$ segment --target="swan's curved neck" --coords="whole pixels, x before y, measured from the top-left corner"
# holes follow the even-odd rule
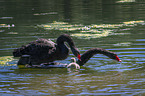
[[[101,48],[93,48],[91,49],[90,49],[83,54],[82,53],[81,60],[80,62],[78,59],[77,63],[81,66],[85,64],[93,55],[98,54],[102,54],[107,56],[111,58],[112,57],[110,57],[112,53],[112,55],[116,53],[111,52]]]
[[[65,55],[67,53],[68,54],[69,51],[68,51],[68,49],[64,42],[67,42],[71,49],[71,50],[74,55],[77,56],[78,55],[77,52],[79,52],[75,46],[73,41],[69,35],[65,34],[58,37],[58,39],[56,40],[57,45],[61,51],[61,54],[64,54]],[[64,53],[65,53],[65,54]],[[63,56],[63,55],[62,56]]]
[[[71,48],[74,47],[75,47],[73,41],[69,35],[65,34],[60,36],[59,36],[56,41],[57,45],[64,45],[64,42],[67,42]]]

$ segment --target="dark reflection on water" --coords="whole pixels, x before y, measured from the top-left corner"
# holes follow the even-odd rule
[[[121,63],[112,60],[102,55],[96,55],[89,60],[78,72],[68,72],[67,69],[30,69],[26,68],[22,69],[17,68],[15,64],[17,62],[18,58],[14,61],[8,62],[8,64],[0,64],[0,95],[121,95],[145,95],[145,73],[144,75],[145,67],[145,38],[144,34],[145,26],[144,28],[145,23],[138,24],[131,26],[123,26],[121,29],[120,27],[113,31],[120,33],[126,33],[128,34],[118,35],[115,34],[100,38],[88,39],[80,39],[76,37],[72,37],[75,42],[76,46],[78,47],[82,54],[90,48],[99,47],[115,52],[116,52],[123,62]],[[12,56],[12,52],[14,48],[20,47],[20,46],[38,38],[50,38],[53,42],[61,34],[67,33],[71,35],[75,31],[55,30],[46,30],[35,26],[42,24],[51,23],[55,21],[60,22],[67,22],[72,25],[79,24],[86,26],[93,24],[122,24],[122,22],[137,21],[145,21],[145,2],[141,0],[93,0],[68,0],[31,0],[27,1],[21,0],[20,1],[16,0],[11,1],[1,0],[0,5],[0,57],[7,56]],[[70,63],[70,58],[74,56],[70,52],[70,56],[65,60],[58,62],[66,63]]]

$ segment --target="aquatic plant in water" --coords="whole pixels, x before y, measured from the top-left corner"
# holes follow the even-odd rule
[[[43,28],[47,30],[55,30],[70,31],[76,31],[70,35],[73,36],[80,38],[87,39],[96,38],[105,37],[111,35],[117,35],[117,33],[114,33],[114,30],[119,29],[123,27],[132,27],[138,25],[136,24],[141,24],[145,22],[140,20],[138,21],[131,21],[123,22],[119,24],[98,24],[100,25],[94,24],[89,25],[75,24],[70,24],[66,22],[61,22],[53,21],[55,22],[45,24],[37,25],[37,27]],[[118,35],[123,35],[127,33],[125,33],[118,33]]]
[[[115,2],[117,3],[125,3],[136,2],[136,0],[121,0],[119,1]]]
[[[131,42],[121,42],[123,43],[112,44],[115,46],[130,46],[131,44]]]
[[[3,56],[5,57],[0,57],[0,65],[12,65],[14,64],[9,64],[15,59],[11,56]]]
[[[6,28],[15,27],[15,25],[13,23],[12,25],[8,24],[0,24],[0,28]]]

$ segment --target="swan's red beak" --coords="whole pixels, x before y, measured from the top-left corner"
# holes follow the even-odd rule
[[[116,58],[115,59],[120,62],[122,62],[116,54],[115,56]]]
[[[81,56],[82,55],[78,54],[77,58],[81,61]]]

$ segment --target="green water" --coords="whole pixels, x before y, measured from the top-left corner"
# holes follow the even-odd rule
[[[13,95],[17,96],[30,95],[61,95],[65,96],[74,95],[120,95],[133,95],[144,96],[145,94],[145,37],[144,33],[145,29],[145,1],[141,0],[73,0],[16,0],[6,1],[2,0],[0,3],[0,71],[0,95],[4,96],[6,95],[10,96]],[[49,38],[55,42],[57,37],[62,34],[69,34],[73,39],[76,45],[82,54],[86,51],[91,48],[98,47],[106,49],[117,53],[119,57],[122,61],[122,63],[112,60],[105,56],[100,54],[93,56],[79,71],[73,72],[68,72],[68,70],[64,68],[41,69],[21,68],[23,69],[18,68],[16,64],[19,58],[13,58],[12,55],[13,49],[17,48],[39,38]],[[73,55],[71,51],[69,57],[65,60],[57,62],[69,63],[71,58]]]

